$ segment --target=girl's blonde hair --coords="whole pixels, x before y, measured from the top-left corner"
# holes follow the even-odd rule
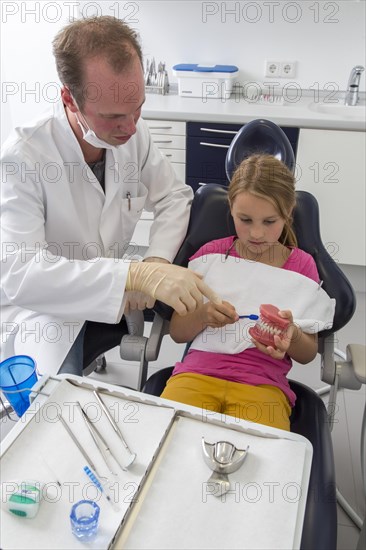
[[[293,209],[296,203],[295,186],[295,179],[293,173],[288,169],[286,165],[273,156],[266,154],[254,154],[242,161],[235,171],[230,183],[228,190],[228,198],[231,209],[235,199],[240,193],[247,192],[253,195],[271,202],[285,223],[282,233],[279,240],[284,246],[297,246],[297,240],[292,225],[293,220],[292,215]]]

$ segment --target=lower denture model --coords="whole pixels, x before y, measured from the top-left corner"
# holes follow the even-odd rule
[[[279,316],[277,312],[281,311],[275,306],[270,304],[262,304],[260,307],[260,317],[255,326],[249,328],[249,333],[253,339],[267,346],[274,346],[274,334],[282,337],[284,336],[289,325],[290,321]]]

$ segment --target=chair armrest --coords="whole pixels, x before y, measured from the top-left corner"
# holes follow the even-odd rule
[[[162,340],[165,335],[169,334],[169,322],[161,317],[159,314],[155,313],[155,315],[146,347],[146,352],[145,357],[147,361],[155,361],[158,357],[160,351]]]

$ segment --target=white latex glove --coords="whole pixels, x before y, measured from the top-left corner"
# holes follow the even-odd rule
[[[180,315],[184,315],[188,312],[194,311],[202,302],[205,295],[213,303],[221,303],[219,296],[202,281],[202,276],[188,269],[166,263],[132,262],[131,261],[126,284],[126,290],[141,291],[165,303],[170,306]]]
[[[138,291],[126,291],[126,302],[124,312],[125,315],[128,315],[131,311],[136,310],[143,310],[147,308],[153,308],[155,302],[154,298],[142,292]]]

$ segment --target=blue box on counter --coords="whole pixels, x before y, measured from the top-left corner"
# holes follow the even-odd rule
[[[173,65],[173,75],[177,77],[178,81],[178,91],[179,95],[187,97],[216,98],[229,98],[232,92],[235,80],[238,75],[239,71],[238,67],[231,65],[214,65],[184,64]]]

